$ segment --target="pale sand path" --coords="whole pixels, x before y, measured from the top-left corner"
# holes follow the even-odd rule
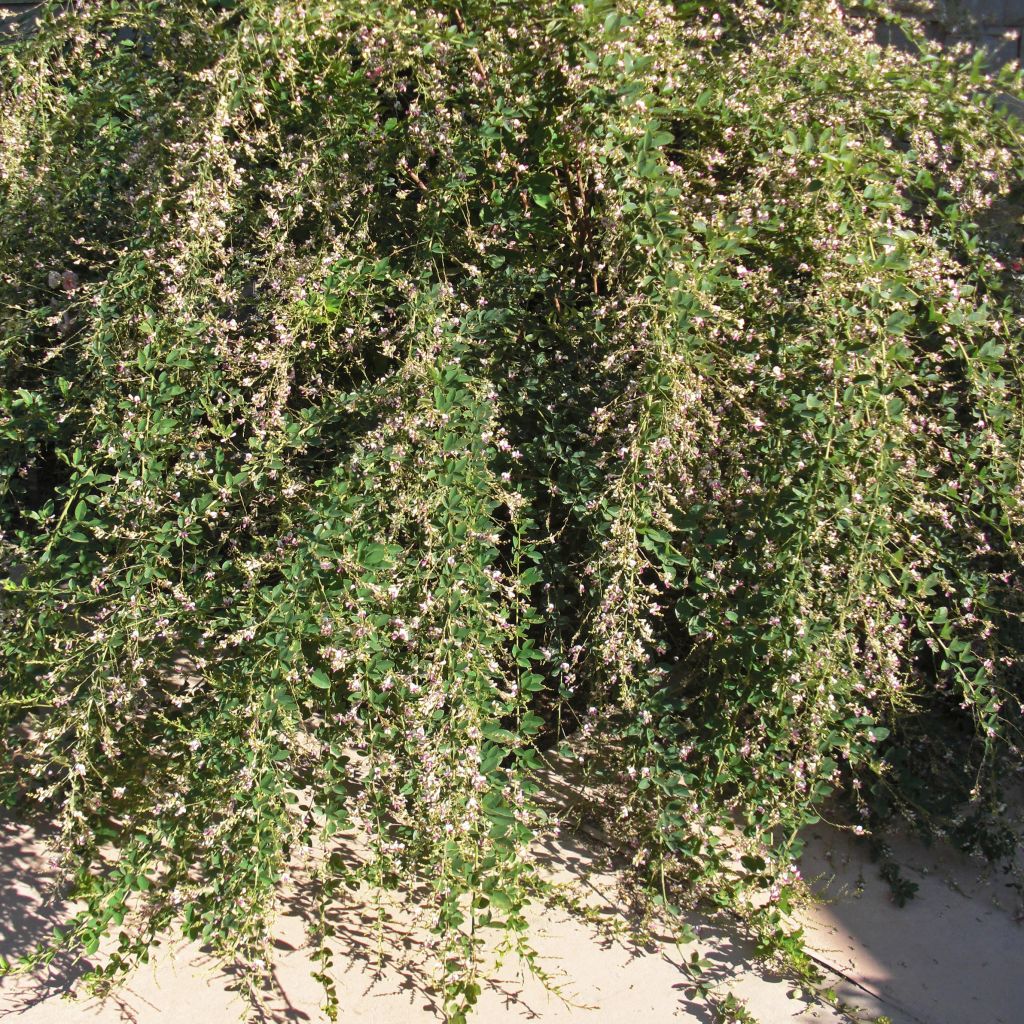
[[[822,828],[805,863],[805,874],[836,873],[830,892],[853,887],[862,873],[865,892],[813,910],[808,922],[812,943],[821,959],[841,969],[830,981],[858,1020],[870,1021],[885,1012],[895,1024],[1020,1024],[1024,1019],[1024,934],[1006,910],[990,906],[990,890],[974,882],[978,871],[947,856],[925,877],[910,876],[921,885],[921,898],[900,912],[888,902],[874,866],[842,836]],[[548,1024],[693,1022],[711,1024],[711,1013],[686,996],[687,980],[678,965],[684,952],[667,942],[643,951],[606,935],[600,927],[539,907],[531,910],[536,946],[550,971],[570,970],[567,987],[578,1006],[567,1006],[509,965],[485,988],[475,1020],[481,1023],[529,1021]],[[168,943],[114,997],[101,1004],[61,999],[75,973],[68,965],[43,979],[0,979],[0,1024],[225,1024],[241,1019],[246,1004],[229,989],[231,979],[194,945]],[[395,955],[377,970],[372,917],[356,903],[339,917],[339,933],[347,937],[349,954],[339,945],[336,965],[343,1020],[365,1024],[399,1024],[441,1021],[434,996],[410,967],[417,959],[418,941],[398,923],[388,929]],[[59,908],[41,906],[46,864],[27,829],[5,821],[0,824],[0,953],[17,954],[61,915]],[[851,1017],[790,998],[790,985],[759,975],[743,942],[694,920],[701,952],[713,963],[712,975],[732,978],[728,986],[763,1024],[835,1024]],[[286,911],[278,923],[273,992],[269,993],[263,1022],[320,1021],[320,990],[309,976],[299,889],[285,892]],[[592,904],[614,918],[614,878],[594,870],[594,844],[569,841],[552,850],[556,875],[574,875],[588,887]],[[950,873],[975,888],[962,895],[949,888],[945,879]],[[922,852],[911,844],[908,852],[920,862]]]
[[[851,836],[824,829],[812,829],[803,867],[806,878],[822,877],[819,890],[835,902],[814,909],[806,921],[808,939],[821,958],[880,997],[895,1021],[897,1008],[910,1020],[928,1024],[1024,1024],[1024,929],[1021,917],[1024,895],[1014,887],[1021,880],[1005,873],[985,871],[982,863],[945,848],[899,837],[888,840],[904,877],[919,886],[916,896],[899,910],[890,902],[888,885],[879,878],[878,869]],[[851,990],[840,985],[840,996]]]

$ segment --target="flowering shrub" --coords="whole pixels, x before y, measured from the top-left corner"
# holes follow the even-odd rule
[[[351,886],[416,893],[433,932],[448,1018],[461,1021],[477,997],[486,941],[531,960],[522,907],[543,888],[534,842],[557,822],[541,773],[559,751],[603,798],[604,825],[663,914],[699,899],[744,915],[762,947],[804,978],[814,973],[785,919],[798,886],[799,831],[837,799],[861,832],[898,813],[997,859],[1015,842],[999,819],[1000,779],[1021,765],[1021,286],[1018,224],[1022,126],[998,106],[1020,83],[930,50],[913,55],[874,46],[872,17],[822,0],[602,0],[388,6],[373,0],[108,0],[50,9],[37,35],[3,49],[0,121],[0,563],[3,567],[0,789],[6,804],[55,824],[58,865],[83,910],[27,963],[113,941],[93,980],[121,977],[172,924],[259,975],[278,882],[299,850],[318,845],[360,852],[318,862],[316,957],[332,1014],[330,910]]]

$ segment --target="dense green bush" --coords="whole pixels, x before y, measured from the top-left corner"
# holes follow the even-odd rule
[[[799,830],[830,805],[860,832],[899,814],[996,859],[1012,851],[997,784],[1021,764],[1021,281],[1016,207],[1022,167],[1021,123],[997,108],[1020,84],[931,52],[881,51],[869,17],[821,0],[497,1],[395,7],[374,0],[107,0],[52,8],[37,34],[0,52],[0,563],[2,587],[0,791],[9,806],[53,824],[64,880],[87,907],[35,960],[116,938],[95,979],[115,979],[174,923],[259,976],[277,881],[301,849],[330,842],[359,852],[315,867],[323,924],[314,935],[330,1006],[331,909],[351,885],[422,894],[452,1021],[475,1002],[485,935],[529,957],[522,905],[542,888],[533,843],[556,823],[540,774],[556,747],[603,799],[604,826],[664,913],[699,899],[744,915],[769,955],[806,977],[812,970],[785,918],[798,887]]]

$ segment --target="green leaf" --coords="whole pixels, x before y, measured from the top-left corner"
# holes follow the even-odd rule
[[[488,899],[491,906],[497,910],[506,912],[512,910],[514,906],[514,902],[508,894],[501,890],[494,890],[488,894]]]

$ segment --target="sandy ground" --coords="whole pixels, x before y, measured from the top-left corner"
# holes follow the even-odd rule
[[[1021,914],[1023,893],[1016,888],[1019,878],[983,869],[982,862],[968,859],[947,848],[928,847],[907,838],[891,838],[892,859],[901,865],[903,875],[919,887],[916,896],[900,909],[891,902],[889,885],[879,878],[878,866],[869,862],[863,846],[848,836],[824,828],[812,830],[803,868],[805,877],[819,879],[816,888],[829,902],[804,916],[808,940],[820,958],[857,984],[861,994],[872,993],[894,1021],[904,1019],[921,1024],[1022,1024],[1024,1020],[1024,929]],[[855,1001],[855,993],[845,981],[839,990]]]
[[[813,836],[803,869],[829,901],[813,909],[805,918],[810,941],[846,1011],[810,1006],[793,995],[789,983],[755,969],[747,943],[695,919],[698,944],[681,950],[666,940],[640,949],[602,927],[539,906],[531,911],[536,946],[548,970],[572,972],[565,982],[568,1005],[510,965],[486,984],[476,1019],[479,1023],[535,1021],[541,1024],[713,1022],[707,1006],[690,998],[681,960],[696,948],[711,962],[710,975],[742,999],[762,1024],[834,1024],[841,1021],[873,1021],[884,1014],[895,1024],[1020,1024],[1024,1019],[1024,931],[1013,921],[1013,894],[1002,879],[979,880],[979,866],[905,842],[897,851],[920,888],[919,898],[900,911],[887,898],[888,889],[861,849],[839,833],[821,827]],[[225,1024],[243,1018],[247,1005],[231,988],[232,978],[195,945],[169,942],[107,1002],[63,999],[81,970],[72,963],[58,964],[45,977],[0,979],[1,1024],[179,1024]],[[371,913],[356,901],[340,913],[337,970],[343,1020],[372,1024],[441,1021],[436,996],[417,969],[419,944],[415,934],[398,919],[387,928],[381,962]],[[4,820],[0,825],[0,954],[16,957],[59,920],[67,908],[45,904],[45,863],[41,846],[26,828]],[[311,979],[304,934],[302,888],[297,884],[283,893],[284,913],[277,926],[273,983],[258,1021],[322,1021],[320,988]],[[616,920],[615,878],[595,868],[596,845],[589,840],[549,847],[552,870],[561,878],[573,877],[606,921]]]

